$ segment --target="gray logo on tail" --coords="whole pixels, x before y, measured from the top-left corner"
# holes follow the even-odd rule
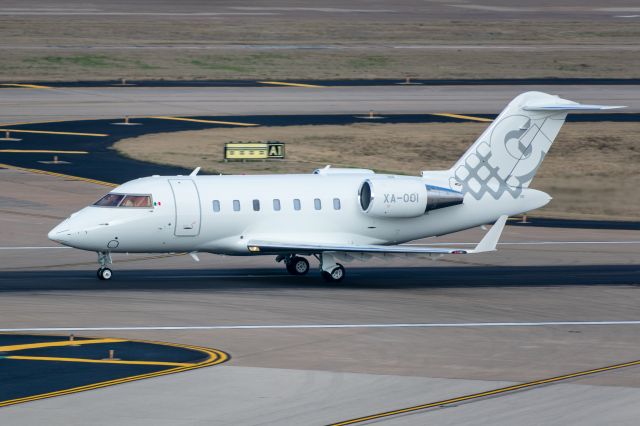
[[[481,141],[475,150],[464,158],[464,165],[460,165],[455,171],[455,178],[462,186],[465,193],[469,193],[476,199],[480,199],[487,195],[497,199],[508,193],[514,198],[519,196],[523,188],[527,187],[544,158],[552,143],[553,139],[546,136],[542,130],[549,121],[551,129],[557,127],[547,117],[536,120],[524,115],[512,115],[504,118],[490,130],[489,141]]]

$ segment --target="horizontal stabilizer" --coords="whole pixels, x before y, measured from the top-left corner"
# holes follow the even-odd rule
[[[568,104],[559,104],[537,105],[527,105],[523,106],[523,109],[529,111],[590,111],[609,110],[613,109],[626,108],[625,106],[618,106],[596,105],[581,104],[575,103]]]

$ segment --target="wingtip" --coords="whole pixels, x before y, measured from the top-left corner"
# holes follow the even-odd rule
[[[479,253],[484,252],[495,251],[498,242],[508,219],[508,215],[501,215],[497,220],[490,230],[489,230],[478,244],[473,251],[473,253]]]

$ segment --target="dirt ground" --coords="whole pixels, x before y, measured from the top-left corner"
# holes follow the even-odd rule
[[[308,173],[315,169],[326,165],[369,168],[382,172],[417,175],[422,170],[448,169],[481,133],[488,124],[481,123],[379,124],[366,123],[346,126],[305,126],[214,129],[149,135],[121,141],[114,146],[122,154],[141,160],[192,168],[198,166],[211,173],[239,174],[246,173]],[[554,197],[553,202],[537,213],[556,217],[603,217],[639,220],[640,196],[637,189],[640,185],[640,147],[637,136],[640,132],[640,123],[596,123],[566,123],[535,178],[531,187],[545,191]],[[286,160],[247,162],[223,162],[223,144],[232,141],[261,141],[278,140],[286,143]]]
[[[596,22],[567,20],[555,21],[517,19],[499,20],[500,16],[491,15],[478,17],[461,9],[460,20],[427,18],[424,13],[414,18],[378,14],[356,15],[350,20],[343,14],[290,15],[277,13],[253,16],[124,16],[107,14],[91,16],[25,15],[11,16],[0,14],[1,43],[0,81],[135,79],[325,79],[402,78],[406,76],[423,78],[632,77],[636,77],[640,64],[640,26],[633,20],[610,19]]]

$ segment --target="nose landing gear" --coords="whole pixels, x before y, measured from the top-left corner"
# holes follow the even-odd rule
[[[101,280],[110,280],[112,276],[112,271],[106,266],[113,263],[109,252],[97,252],[98,256],[98,261],[100,265],[99,269],[97,271],[97,277]]]
[[[99,268],[97,272],[97,275],[100,280],[110,280],[112,276],[112,272],[111,269],[107,268]]]

